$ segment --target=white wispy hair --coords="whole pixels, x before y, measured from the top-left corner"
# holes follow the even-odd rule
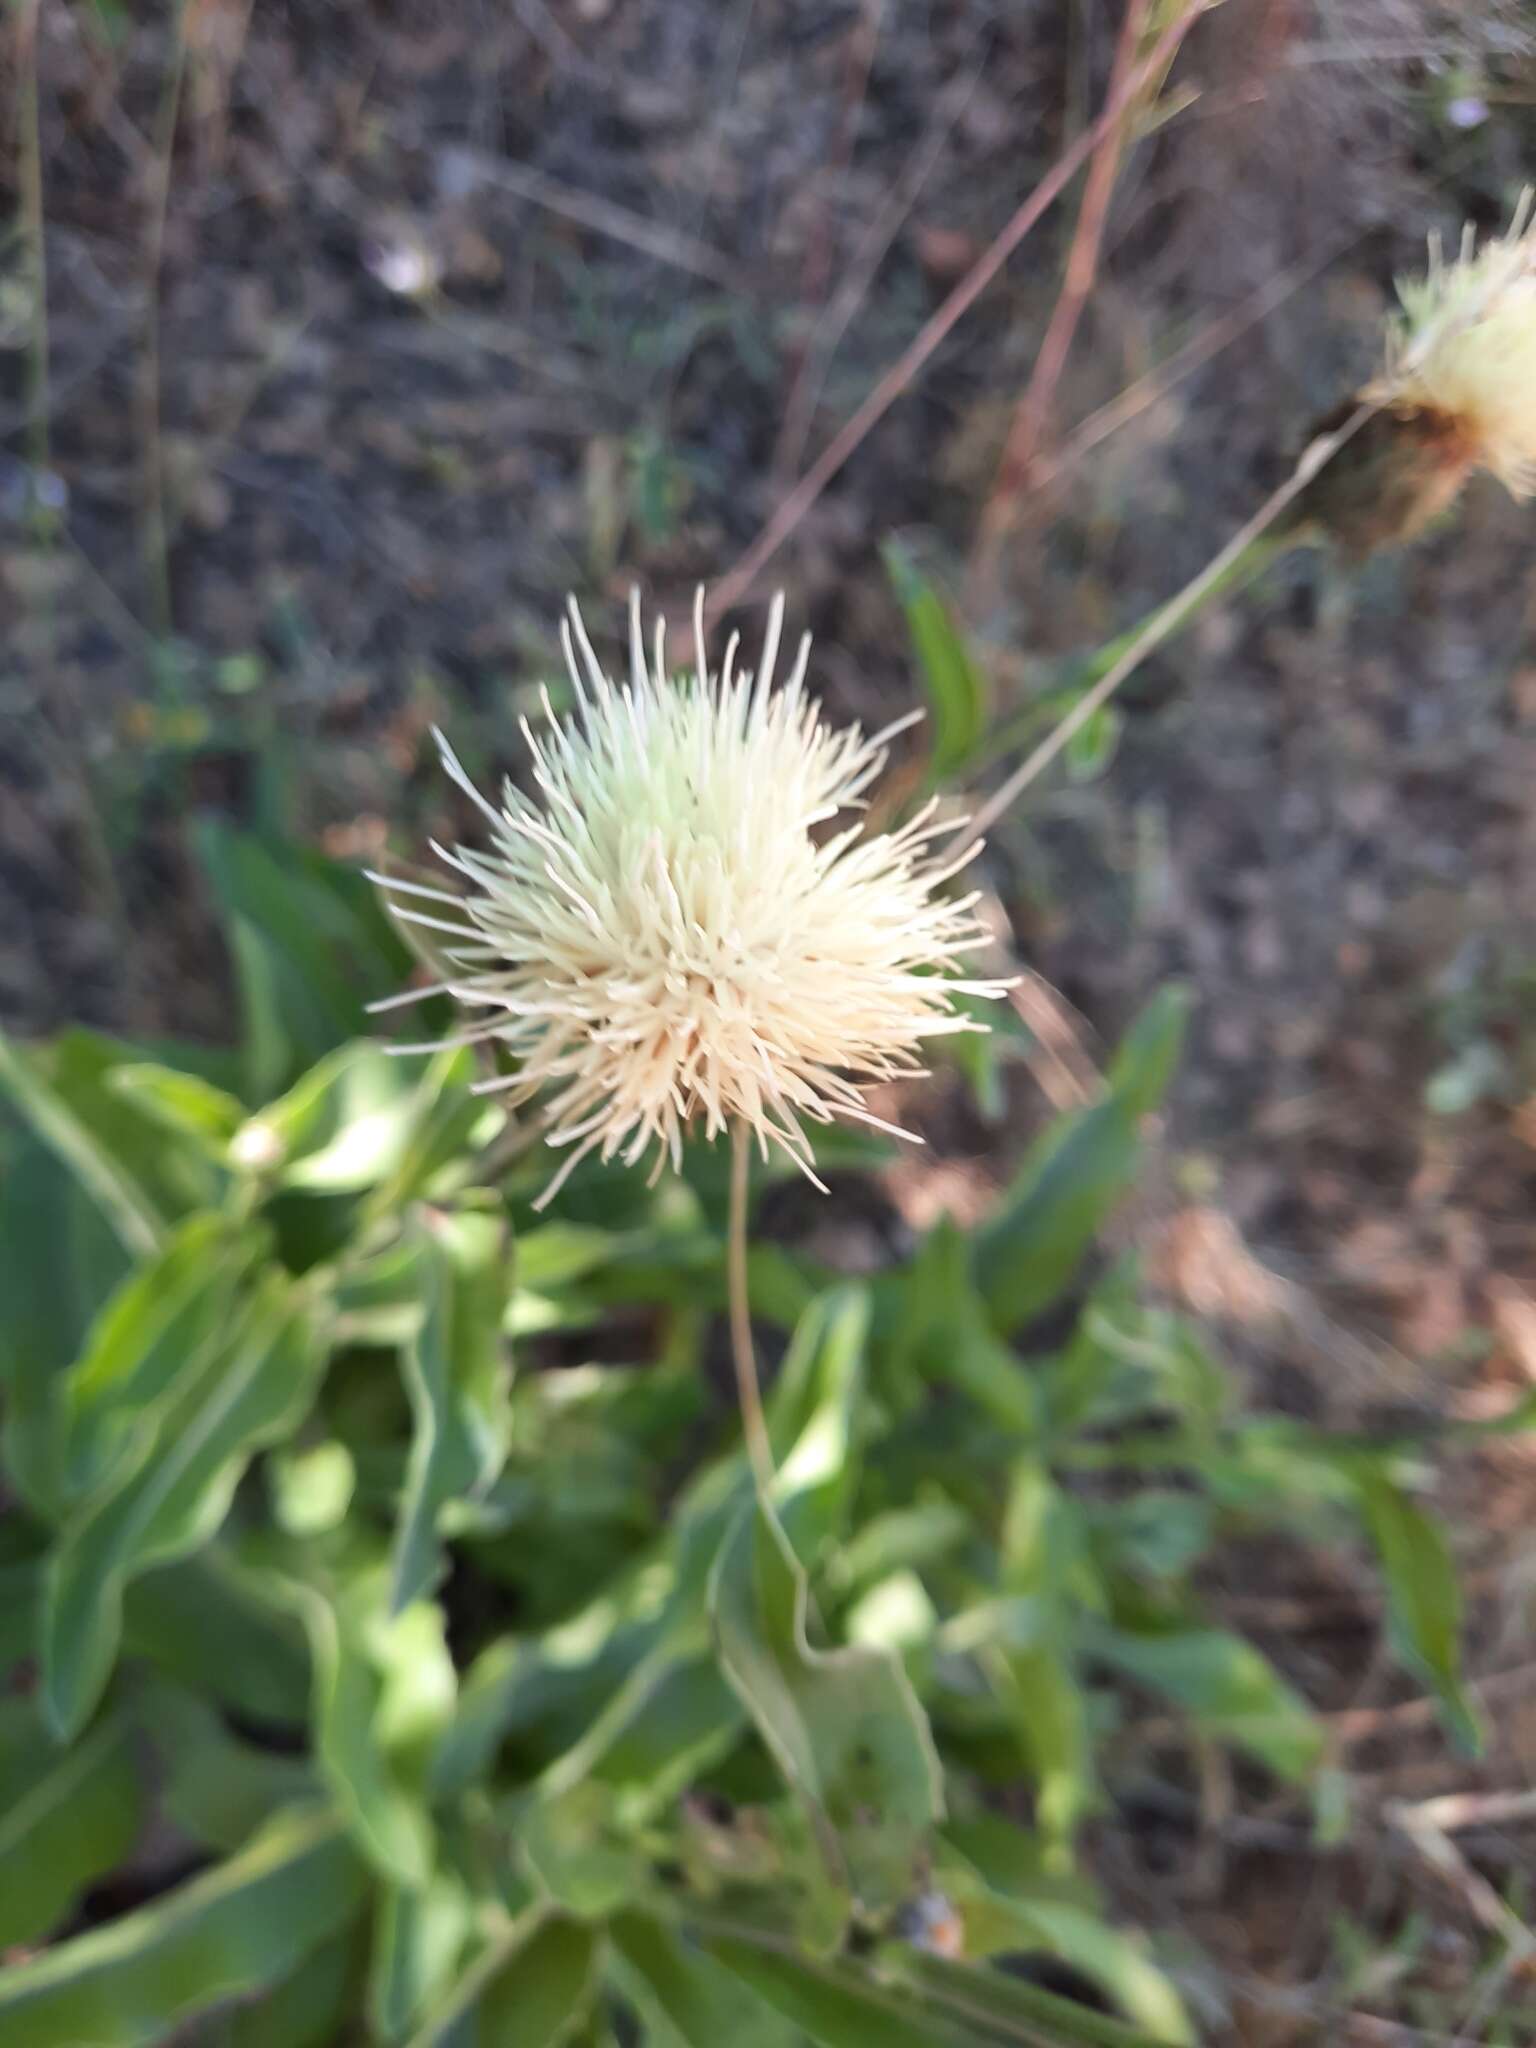
[[[1397,282],[1401,309],[1389,323],[1385,370],[1363,395],[1394,408],[1433,414],[1464,446],[1468,463],[1493,471],[1517,499],[1536,491],[1536,225],[1531,188],[1519,199],[1508,231],[1478,248],[1475,230],[1467,224],[1457,256],[1447,263],[1437,236],[1431,236],[1426,274]]]
[[[922,1071],[915,1048],[934,1035],[985,1028],[955,1008],[955,995],[997,996],[1006,982],[954,979],[949,970],[987,937],[974,912],[977,894],[949,898],[941,890],[977,849],[950,856],[936,849],[963,821],[939,821],[933,801],[897,831],[868,833],[857,815],[904,718],[875,736],[829,726],[804,688],[810,641],[805,636],[784,685],[773,687],[784,605],[774,599],[757,674],[737,669],[734,634],[717,676],[708,671],[701,591],[695,604],[695,671],[669,678],[660,620],[648,662],[637,592],[630,601],[630,679],[617,685],[602,672],[573,599],[561,632],[578,708],[562,720],[543,696],[547,727],[523,725],[539,800],[504,782],[498,808],[480,794],[439,732],[444,767],[485,816],[489,845],[434,849],[466,885],[455,894],[376,874],[398,918],[451,936],[441,983],[389,1001],[441,991],[492,1015],[454,1043],[500,1041],[519,1061],[517,1072],[479,1085],[521,1102],[539,1098],[548,1143],[572,1150],[537,1206],[542,1206],[588,1152],[633,1163],[654,1144],[656,1172],[680,1161],[684,1129],[695,1123],[710,1140],[735,1123],[784,1150],[818,1187],[806,1125],[845,1116],[896,1131],[864,1107],[869,1084]],[[423,896],[452,907],[448,916],[413,907]]]

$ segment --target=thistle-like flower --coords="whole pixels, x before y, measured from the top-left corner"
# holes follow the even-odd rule
[[[1536,491],[1536,219],[1531,188],[1519,200],[1508,232],[1478,249],[1474,228],[1466,226],[1456,259],[1446,262],[1437,236],[1431,238],[1427,273],[1397,283],[1401,309],[1389,325],[1384,371],[1364,394],[1401,414],[1427,416],[1447,448],[1460,450],[1468,467],[1483,467],[1499,477],[1517,499]]]
[[[695,606],[695,672],[669,678],[660,621],[648,663],[637,594],[631,601],[629,682],[618,685],[602,672],[573,601],[561,637],[579,708],[562,721],[544,695],[547,729],[524,728],[539,800],[504,782],[499,809],[477,791],[441,733],[436,736],[446,770],[483,812],[490,838],[483,848],[433,848],[466,885],[454,893],[375,875],[389,892],[451,906],[451,917],[394,902],[396,916],[450,936],[440,983],[390,1001],[441,991],[489,1016],[452,1043],[501,1042],[519,1063],[515,1072],[479,1084],[521,1102],[539,1098],[548,1143],[571,1150],[540,1206],[588,1152],[633,1163],[654,1144],[656,1172],[679,1160],[685,1127],[712,1139],[734,1123],[784,1150],[818,1187],[806,1125],[846,1115],[894,1131],[864,1105],[870,1083],[921,1071],[915,1048],[929,1036],[981,1028],[954,1006],[956,994],[999,995],[1006,983],[951,978],[953,965],[986,938],[970,896],[940,893],[975,849],[946,856],[936,845],[958,829],[928,806],[897,831],[867,833],[857,815],[903,719],[874,737],[829,727],[804,689],[808,635],[782,688],[773,688],[783,600],[774,600],[757,675],[737,669],[734,634],[717,676],[706,665],[702,592]]]

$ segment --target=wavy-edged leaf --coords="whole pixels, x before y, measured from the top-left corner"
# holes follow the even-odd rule
[[[422,1252],[420,1270],[425,1316],[403,1351],[403,1370],[413,1416],[413,1436],[394,1548],[392,1604],[396,1612],[432,1588],[442,1568],[437,1519],[447,1501],[479,1495],[497,1475],[505,1459],[510,1435],[507,1358],[501,1328],[511,1283],[511,1250],[501,1206],[492,1199],[483,1207],[425,1211],[417,1226]]]
[[[0,1700],[0,1949],[28,1945],[49,1932],[89,1884],[124,1858],[137,1832],[140,1816],[138,1777],[123,1719],[106,1720],[71,1749],[61,1752],[42,1729],[29,1700]]]
[[[135,1460],[119,1460],[109,1478],[65,1526],[48,1568],[42,1616],[43,1702],[50,1723],[64,1736],[80,1727],[108,1679],[119,1643],[123,1589],[137,1573],[193,1551],[216,1533],[250,1454],[296,1427],[313,1399],[324,1356],[311,1295],[277,1272],[268,1272],[253,1292],[226,1346],[216,1348],[158,1410],[153,1435]]]
[[[928,1724],[898,1658],[888,1651],[861,1645],[826,1651],[813,1649],[807,1637],[808,1582],[783,1531],[769,1511],[754,1503],[729,1530],[711,1579],[710,1610],[720,1664],[789,1784],[808,1808],[830,1876],[870,1909],[892,1905],[904,1894],[942,1806],[942,1779]]]
[[[0,2048],[148,2048],[169,2038],[185,2020],[226,2001],[282,1984],[306,1957],[348,1922],[363,1903],[363,1869],[335,1818],[312,1812],[280,1815],[239,1854],[149,1905],[0,1972]]]

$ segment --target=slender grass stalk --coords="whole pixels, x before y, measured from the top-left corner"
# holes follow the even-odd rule
[[[1275,491],[1181,591],[1153,613],[1132,635],[1108,671],[1089,689],[989,799],[977,808],[956,848],[956,854],[975,845],[1146,658],[1228,585],[1252,551],[1319,473],[1379,409],[1378,403],[1364,400],[1334,432],[1318,437],[1303,453],[1291,476]]]
[[[747,1263],[750,1130],[739,1120],[733,1125],[728,1234],[728,1262],[729,1317],[733,1360],[745,1441],[759,1496],[766,1499],[774,1481],[774,1465],[761,1394],[751,1330]]]

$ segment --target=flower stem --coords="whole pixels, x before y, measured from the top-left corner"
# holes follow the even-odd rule
[[[731,1345],[745,1442],[759,1496],[766,1498],[773,1486],[774,1466],[758,1378],[750,1322],[747,1264],[747,1228],[750,1133],[739,1121],[733,1128],[728,1231],[728,1280]]]

